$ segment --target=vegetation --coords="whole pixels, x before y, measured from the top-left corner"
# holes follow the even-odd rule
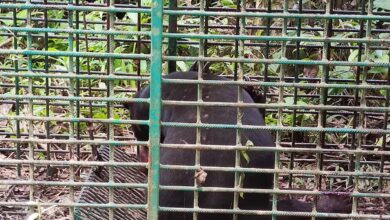
[[[32,42],[28,47],[28,34],[22,31],[16,32],[10,27],[27,27],[27,10],[16,10],[0,9],[0,28],[5,33],[0,35],[0,50],[31,50],[57,52],[69,51],[71,47],[75,50],[97,54],[107,52],[109,42],[105,34],[73,34],[53,32],[52,30],[69,30],[69,19],[73,20],[73,29],[107,31],[107,13],[97,11],[71,13],[64,10],[47,10],[47,16],[44,10],[32,9],[31,14],[32,22],[31,27],[37,28],[45,28],[45,18],[49,19],[46,26],[51,29],[46,33],[37,31],[31,34]],[[9,95],[29,95],[29,83],[32,82],[32,93],[37,96],[54,96],[107,97],[108,81],[99,79],[85,79],[73,80],[61,77],[51,78],[35,77],[31,81],[26,77],[14,77],[1,75],[0,80],[0,94]],[[63,74],[108,75],[109,59],[93,57],[71,58],[67,56],[53,56],[33,55],[30,60],[33,73]],[[80,111],[72,111],[68,101],[54,100],[34,100],[33,115],[42,117],[53,116],[70,118],[74,117],[100,119],[112,118],[119,119],[128,119],[128,113],[115,102],[114,116],[109,116],[106,102],[73,101]],[[329,70],[317,65],[286,65],[283,74],[287,82],[318,83],[324,75],[330,83],[355,84],[363,79],[364,70],[353,66],[331,66]],[[364,43],[331,43],[330,61],[358,62],[361,55],[363,62],[366,55],[369,62],[389,63],[389,49],[382,49],[385,44],[372,44],[368,55],[364,50],[359,50],[359,46],[365,47]],[[269,87],[267,91],[267,103],[283,103],[303,106],[320,104],[321,89],[304,89],[286,88],[282,91],[277,87]],[[76,134],[88,138],[103,139],[107,137],[107,124],[91,123],[76,123],[49,121],[49,135],[69,136],[70,126],[75,126]],[[115,35],[114,54],[150,54],[149,36],[138,36],[130,35]],[[283,59],[281,42],[272,41],[267,49],[263,41],[245,41],[244,58],[261,59]],[[298,51],[295,42],[287,42],[286,58],[294,60],[320,61],[323,57],[323,43],[301,42]],[[302,37],[323,38],[325,23],[320,19],[288,19],[288,36],[297,36],[297,26],[300,21],[302,29],[300,33]],[[122,19],[115,18],[115,31],[136,32],[140,23],[140,31],[150,31],[150,14],[127,13]],[[326,91],[327,96],[326,105],[360,106],[361,93],[353,89],[339,88],[332,88]],[[114,59],[112,67],[117,75],[149,75],[150,64],[147,60],[125,59]],[[266,72],[269,81],[279,81],[282,66],[278,64],[245,63],[243,67],[245,74],[263,82]],[[318,111],[311,110],[294,112],[290,110],[283,113],[282,122],[284,126],[318,127]],[[361,23],[357,20],[335,19],[332,24],[332,37],[341,39],[350,38],[360,38],[359,31],[362,25],[367,29],[367,22]],[[26,73],[29,65],[29,57],[21,54],[0,54],[0,71]],[[331,127],[353,128],[359,123],[357,114],[340,111],[327,111],[324,126]],[[234,35],[237,20],[233,17],[210,16],[208,20],[210,34]],[[208,40],[207,57],[236,57],[235,41],[221,40]],[[355,135],[341,133],[326,133],[322,147],[341,148],[355,148],[358,142]],[[315,145],[321,142],[319,133],[282,132],[282,142],[311,143]],[[133,80],[114,80],[115,98],[131,97],[140,84]],[[267,18],[246,18],[245,23],[247,28],[244,34],[255,36],[266,36]],[[199,17],[184,15],[177,18],[178,32],[185,33],[199,33]],[[194,39],[179,39],[177,50],[179,56],[198,56],[199,48],[199,41]],[[368,69],[366,77],[370,84],[387,84],[390,69],[383,67],[373,67]],[[387,106],[386,101],[387,91],[383,90],[366,90],[367,106]],[[390,39],[390,31],[390,22],[372,21],[372,39]],[[364,118],[364,127],[382,129],[388,120],[383,113],[375,114],[368,112]],[[388,143],[390,139],[381,135],[362,135],[362,145],[378,150]],[[316,169],[316,155],[300,154],[298,158],[305,162],[294,162],[294,169]],[[237,64],[220,62],[211,66],[212,72],[232,77]],[[0,133],[10,133],[2,137],[16,138],[16,120],[2,120],[0,124]],[[335,10],[360,10],[357,0],[340,0],[334,5]],[[1,101],[0,113],[11,116],[17,115],[15,100]],[[237,9],[237,0],[212,0],[209,7]],[[270,35],[281,36],[282,32],[283,19],[269,19]],[[325,8],[325,1],[319,0],[312,1],[303,0],[303,9],[320,10]],[[131,136],[129,125],[115,125],[115,138],[120,140],[124,136]],[[361,181],[359,188],[367,191],[379,189],[379,181],[368,179]],[[46,121],[33,121],[34,133],[45,137],[47,126]],[[294,178],[294,183],[297,188],[314,187],[315,179]],[[390,1],[374,0],[374,12],[390,11]],[[268,0],[246,0],[247,8],[266,9]],[[277,125],[279,116],[274,109],[267,109],[266,121],[267,125]],[[340,171],[348,169],[347,163],[329,163],[323,169]],[[334,179],[330,178],[326,181],[335,188],[348,186],[348,179]],[[186,0],[177,2],[179,7],[199,7],[199,1]],[[332,160],[349,161],[349,155],[330,155],[325,155],[325,159]],[[380,170],[378,163],[363,163],[363,170],[376,171]],[[27,100],[21,100],[19,115],[29,115]],[[183,71],[188,70],[192,62],[177,61],[177,69]],[[26,135],[29,131],[28,122],[20,120],[20,132]],[[382,157],[368,155],[363,157],[361,161],[380,161]],[[274,0],[271,9],[282,9],[283,0]],[[288,168],[291,154],[282,155],[283,166]],[[131,5],[136,6],[136,1],[118,2],[120,7]],[[142,7],[151,7],[151,0],[141,0]],[[297,9],[296,1],[289,1],[289,9]],[[168,39],[164,39],[164,53],[168,52]],[[40,151],[36,159],[44,159],[48,156]],[[164,16],[165,33],[169,23],[168,16]],[[164,73],[168,72],[168,66],[166,61],[163,66]],[[102,0],[96,0],[94,4],[107,4]],[[92,146],[84,145],[81,150],[89,150]],[[277,99],[281,91],[284,95],[283,100]],[[17,18],[16,25],[13,19],[14,12]],[[57,4],[68,2],[56,0]],[[73,70],[69,67],[73,61]],[[164,1],[166,8],[169,1]],[[93,4],[87,2],[81,4]]]

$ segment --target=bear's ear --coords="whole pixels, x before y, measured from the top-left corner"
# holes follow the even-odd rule
[[[129,110],[132,108],[133,103],[131,102],[124,102],[123,105],[123,107]]]
[[[198,61],[195,61],[193,65],[190,67],[189,71],[197,72],[198,70]]]
[[[203,71],[202,69],[203,73],[208,74],[210,73],[210,67],[212,64],[211,62],[207,62],[204,64]],[[190,71],[197,72],[198,70],[198,61],[196,61],[191,67],[189,70]]]

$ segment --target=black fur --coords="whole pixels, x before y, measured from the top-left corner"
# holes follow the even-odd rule
[[[202,85],[202,98],[204,102],[237,102],[238,88],[242,91],[244,103],[254,103],[253,98],[242,88],[236,85]],[[237,107],[201,107],[201,121],[205,124],[237,124]],[[162,100],[197,101],[197,84],[162,84]],[[161,132],[161,143],[170,144],[196,144],[196,128],[162,127]],[[161,118],[162,122],[173,122],[196,123],[196,106],[162,106]],[[201,132],[201,144],[222,145],[236,145],[236,129],[226,129],[204,128]],[[221,192],[199,192],[199,208],[232,209],[233,203],[233,193]],[[235,151],[217,151],[205,150],[200,153],[200,166],[235,167]],[[193,192],[187,191],[181,191],[161,190],[160,195],[160,206],[167,207],[193,207]],[[172,165],[195,165],[195,151],[161,148],[160,153],[161,164]],[[178,170],[167,170],[161,169],[160,184],[166,186],[194,186],[194,171]],[[274,168],[274,152],[247,151],[249,162],[241,155],[241,163],[242,167],[265,168]],[[270,210],[269,194],[244,193],[244,198],[239,198],[239,208],[249,210]],[[270,132],[259,130],[241,130],[241,142],[244,146],[249,140],[256,146],[275,147]],[[255,173],[245,173],[243,188],[269,189],[273,188],[273,174]],[[206,170],[208,175],[204,184],[207,187],[234,187],[234,172],[218,172]],[[255,108],[242,108],[242,125],[265,125],[262,112]],[[134,103],[125,105],[130,109],[131,119],[145,120],[149,119],[149,105],[144,103]],[[159,220],[192,220],[192,213],[160,212]],[[199,213],[199,220],[227,220],[232,219],[232,215],[213,213]],[[173,79],[188,79],[193,80],[197,79],[197,72],[191,71],[189,72],[177,72],[169,74],[164,78]],[[288,205],[292,204],[293,209],[298,211],[307,209],[308,205],[297,200],[290,200],[280,205],[281,209],[288,210]],[[135,125],[134,134],[138,140],[148,141],[148,127]],[[239,215],[238,220],[260,220],[271,219],[271,216],[261,216]],[[219,80],[226,81],[226,78],[206,73],[202,75],[204,80]],[[149,98],[150,94],[149,86],[137,93],[136,98]],[[305,220],[310,218],[303,217],[299,219]]]

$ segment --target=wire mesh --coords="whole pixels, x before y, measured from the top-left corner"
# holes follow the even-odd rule
[[[45,219],[76,218],[77,208],[90,206],[104,209],[111,220],[115,218],[115,208],[139,209],[146,210],[150,219],[157,219],[159,212],[194,212],[192,219],[201,219],[200,213],[229,213],[234,220],[249,214],[267,216],[273,219],[284,215],[371,219],[390,219],[389,129],[388,124],[390,77],[390,4],[381,0],[271,1],[234,0],[230,1],[183,1],[133,0],[129,1],[29,0],[2,0],[0,6],[0,167],[0,217],[7,219],[19,219],[36,215]],[[235,174],[235,188],[201,187],[194,181],[194,186],[159,186],[159,169],[185,170],[196,173],[200,166],[206,171],[231,172]],[[241,133],[247,130],[264,130],[272,132],[277,147],[251,146],[250,151],[275,152],[275,163],[272,169],[240,167],[240,152],[249,148],[240,139]],[[205,102],[202,98],[202,85],[236,85],[253,87],[266,99],[265,103],[244,104],[238,91],[236,103],[218,102]],[[319,196],[325,192],[348,196],[353,199],[351,213],[335,214],[317,212]],[[161,100],[160,95],[161,81],[167,84],[198,84],[197,101],[183,101]],[[236,125],[201,123],[201,109],[208,106],[238,108]],[[234,192],[234,203],[229,210],[205,209],[199,207],[199,193],[209,191]],[[196,123],[161,122],[160,102],[163,106],[197,106]],[[167,127],[197,128],[197,141],[193,144],[160,144],[160,130]],[[271,193],[272,209],[260,211],[239,210],[237,200],[242,192]],[[172,165],[159,165],[159,149],[197,150],[194,166]],[[159,190],[193,191],[193,208],[159,207]],[[208,128],[236,129],[236,145],[213,145],[201,144],[201,131]],[[236,151],[236,166],[221,168],[201,165],[201,151]],[[272,189],[245,189],[239,186],[240,173],[273,173],[274,183]],[[117,182],[114,167],[149,167],[148,184]],[[148,203],[130,204],[116,203],[115,188],[143,189],[148,188]],[[115,161],[114,148],[120,148],[128,154],[136,154],[135,146],[150,146],[152,163]],[[306,213],[278,211],[277,200],[289,197],[313,203],[313,212]],[[148,103],[153,106],[150,120],[133,120],[122,106],[125,102]],[[108,193],[107,203],[79,203],[78,198],[83,187],[105,188]],[[245,109],[254,107],[265,110],[265,126],[255,126],[242,124],[240,115]],[[186,71],[198,60],[198,80],[161,79],[161,72]],[[150,129],[150,141],[136,140],[132,132],[134,125],[149,125]],[[97,167],[108,168],[106,181],[100,184],[88,178],[91,171]],[[209,64],[209,72],[227,77],[232,81],[202,80],[202,70]],[[153,94],[150,99],[133,98],[133,94],[150,82]],[[104,145],[110,146],[108,161],[100,161],[97,149]],[[252,81],[244,80],[248,75]]]

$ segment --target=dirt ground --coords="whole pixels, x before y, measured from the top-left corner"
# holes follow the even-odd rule
[[[0,206],[0,219],[10,219],[21,220],[29,217],[32,219],[39,219],[34,217],[40,216],[43,219],[57,219],[61,220],[70,219],[70,213],[68,208],[59,206],[44,207],[40,208],[41,213],[35,209],[33,213],[29,212],[28,207],[18,206],[12,206],[12,202],[28,202],[31,190],[29,186],[21,185],[1,185],[0,190],[0,202],[10,203],[10,205]],[[55,186],[35,185],[33,188],[33,195],[35,200],[40,202],[61,203],[70,202],[70,191],[69,187],[63,186]],[[35,181],[44,181],[65,182],[69,181],[70,173],[69,168],[59,167],[51,167],[52,172],[52,176],[48,177],[47,166],[35,168],[33,173]],[[385,199],[376,198],[374,199],[364,198],[359,200],[359,209],[362,213],[379,214],[390,214],[390,201]],[[18,178],[15,166],[0,166],[0,180],[29,180],[29,167],[22,167],[20,176]],[[75,168],[75,181],[86,181],[91,168]],[[7,155],[0,152],[0,159],[5,159],[16,158],[14,153]],[[73,187],[74,197],[76,200],[80,193],[81,187]],[[280,187],[284,188],[288,187],[288,182],[285,178],[281,177]],[[81,154],[80,160],[91,160],[91,155],[86,153]],[[57,156],[55,160],[65,160],[70,159],[65,156]],[[128,153],[135,154],[134,149],[126,148]],[[312,199],[308,197],[302,197],[301,200],[308,201]],[[383,192],[390,192],[389,186]]]

